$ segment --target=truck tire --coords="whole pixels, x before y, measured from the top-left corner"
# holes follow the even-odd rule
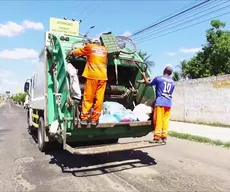
[[[119,139],[109,139],[111,140],[107,140],[108,145],[109,144],[113,144],[118,143]]]
[[[39,120],[38,135],[38,147],[41,152],[45,152],[47,147],[47,143],[45,142],[46,132],[45,128],[44,121],[43,117],[40,117]]]

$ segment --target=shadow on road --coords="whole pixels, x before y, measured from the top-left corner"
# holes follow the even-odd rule
[[[77,177],[84,177],[100,175],[132,169],[135,168],[145,167],[152,166],[157,164],[154,158],[150,157],[147,153],[140,150],[131,150],[116,152],[100,154],[92,155],[73,155],[67,151],[60,149],[63,147],[59,144],[55,143],[47,153],[45,154],[51,156],[50,164],[55,164],[60,167],[63,173],[70,173]],[[32,137],[37,144],[37,135],[32,133]]]
[[[88,155],[87,156],[75,155],[63,150],[56,150],[46,154],[52,156],[50,164],[56,164],[61,168],[63,173],[71,173],[77,177],[84,177],[100,175],[136,168],[151,166],[156,165],[155,159],[151,158],[148,154],[139,150],[132,150],[120,152],[115,152],[106,154]]]

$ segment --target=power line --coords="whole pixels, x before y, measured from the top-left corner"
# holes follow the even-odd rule
[[[75,14],[76,11],[80,6],[84,0],[80,1],[80,3],[76,6],[76,10],[75,10],[73,14],[70,15],[72,15],[72,19],[73,18],[77,18],[74,16],[73,15],[74,14]]]
[[[160,24],[160,25],[155,27],[151,30],[148,32],[134,36],[132,39],[137,39],[147,35],[147,34],[151,34],[153,31],[154,29],[154,32],[156,28],[158,30],[159,26],[160,28],[160,29],[166,25],[167,26],[171,25],[172,23],[172,20],[173,21],[175,20],[175,22],[173,22],[174,23],[178,22],[179,21],[185,20],[182,18],[186,15],[193,14],[192,16],[197,14],[196,11],[198,11],[203,7],[199,7],[197,10],[194,10],[190,12],[188,12],[184,15],[180,17],[176,18],[173,19],[165,22],[165,23]],[[214,2],[215,4],[215,1],[219,2],[219,0],[214,0]],[[212,5],[213,3],[213,2],[211,3]],[[193,12],[195,11],[195,13]]]
[[[135,40],[138,40],[147,38],[153,35],[154,34],[159,33],[168,29],[171,27],[171,28],[174,27],[184,24],[185,24],[196,19],[198,19],[213,13],[220,10],[225,9],[225,8],[230,6],[230,5],[229,5],[225,7],[221,7],[221,8],[207,13],[191,19],[184,22],[180,22],[179,23],[179,24],[176,23],[178,23],[179,22],[175,22],[170,24],[177,24],[175,25],[171,26],[173,25],[168,25],[166,28],[162,27],[159,29],[155,31],[151,31],[143,36],[135,38]],[[196,15],[200,15],[199,14],[204,12],[208,10],[210,10],[210,8],[207,9],[202,11],[196,14]],[[211,8],[211,9],[216,8],[221,5],[223,5],[222,3],[217,5],[216,6]],[[179,21],[183,21],[191,17],[189,17],[189,16],[185,18]],[[224,2],[226,3],[230,1],[228,1],[228,0]],[[161,29],[163,30],[160,30]]]
[[[93,10],[90,10],[92,11],[88,14],[87,15],[86,17],[82,19],[84,21],[93,13],[101,6],[102,2],[96,6]]]
[[[202,5],[209,2],[210,1],[212,0],[206,0],[202,2],[187,9],[178,13],[177,14],[163,20],[159,22],[157,22],[157,23],[150,26],[135,33],[129,36],[130,37],[134,36],[138,34],[143,33],[143,32],[148,30],[162,23],[178,16],[183,14],[184,13],[185,13]]]
[[[202,21],[195,24],[190,25],[176,30],[174,31],[163,34],[149,39],[145,41],[138,42],[135,44],[138,44],[148,41],[161,37],[175,32],[188,28],[202,23],[216,18],[219,17],[229,14],[230,14],[230,10],[229,12],[224,13],[208,19]]]
[[[79,7],[84,0],[80,1],[81,2],[77,5],[77,9]]]
[[[198,18],[198,19],[203,17],[204,16],[208,15],[215,12],[228,8],[230,5],[224,7],[222,7],[218,9],[205,14],[192,19],[184,22],[182,23],[180,23],[170,28],[175,28],[177,26],[184,26],[182,25],[189,23],[187,22],[193,21],[193,20]],[[167,28],[160,31],[161,32],[152,33],[152,36],[154,34],[158,34],[163,31],[165,31],[167,29],[169,28]],[[146,38],[142,38],[144,39],[148,39],[147,36]]]
[[[133,33],[133,34],[141,30],[149,27],[155,23],[156,22],[162,21],[161,20],[171,16],[172,15],[178,12],[179,11],[183,10],[184,9],[193,5],[194,3],[195,5],[198,0],[196,0],[194,1],[193,2],[188,4],[189,5],[184,6],[169,14],[156,21],[145,27],[141,29],[137,30],[134,32]]]
[[[89,4],[86,8],[85,6],[85,10],[84,8],[82,12],[80,12],[79,17],[92,5],[93,4]]]

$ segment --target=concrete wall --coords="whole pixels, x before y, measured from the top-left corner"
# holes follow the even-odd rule
[[[212,77],[207,78],[203,78],[191,80],[187,80],[179,82],[176,82],[176,87],[173,96],[173,103],[171,116],[171,120],[185,121],[190,122],[194,122],[198,123],[200,122],[205,123],[216,124],[214,123],[221,124],[230,125],[230,75],[226,75],[222,76]]]

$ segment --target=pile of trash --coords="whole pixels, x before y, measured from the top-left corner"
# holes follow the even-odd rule
[[[152,108],[144,104],[140,104],[135,107],[133,111],[129,110],[131,109],[126,109],[124,106],[119,103],[115,102],[109,102],[107,101],[103,103],[102,115],[100,116],[99,123],[113,123],[124,122],[143,121],[147,121],[150,117],[151,112],[152,114]]]

